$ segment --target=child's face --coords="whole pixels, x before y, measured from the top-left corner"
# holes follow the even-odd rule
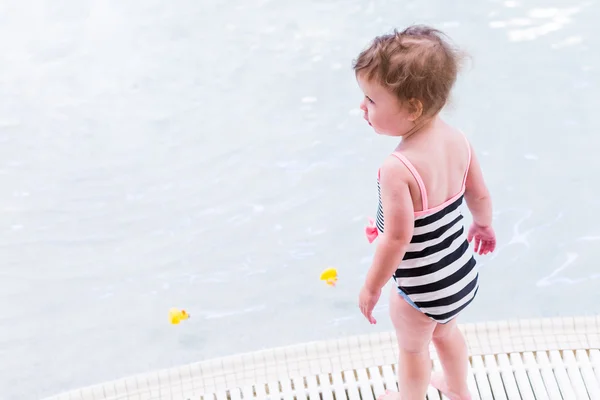
[[[360,108],[364,113],[365,120],[372,126],[376,133],[391,136],[402,136],[410,131],[414,126],[414,119],[406,109],[400,103],[396,96],[376,82],[367,80],[359,74],[357,77],[358,84],[365,96],[360,104]]]

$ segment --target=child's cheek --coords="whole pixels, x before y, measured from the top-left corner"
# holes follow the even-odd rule
[[[371,124],[376,124],[378,117],[377,112],[375,110],[371,110],[369,114],[369,117]]]

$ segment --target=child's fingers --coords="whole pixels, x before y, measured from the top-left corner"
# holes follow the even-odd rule
[[[367,305],[360,305],[360,310],[364,317],[372,324],[376,324],[376,320],[375,319],[372,315],[372,311],[374,307],[370,307]]]
[[[490,243],[488,240],[484,240],[483,242],[482,240],[481,253],[479,253],[484,255],[488,253],[490,248]]]
[[[488,253],[489,252],[490,244],[488,241],[486,241],[483,247],[483,253],[484,255]]]
[[[479,237],[475,236],[474,241],[474,251],[477,253],[479,250],[481,245],[481,241]]]
[[[483,255],[486,255],[489,251],[489,243],[487,241],[482,244],[481,254]]]
[[[488,240],[487,242],[486,240],[486,245],[485,254],[487,254],[493,252],[495,248],[495,240]]]
[[[373,317],[372,313],[374,309],[375,304],[372,304],[374,305],[368,307],[367,311],[368,315],[368,319],[371,324],[375,324],[376,322],[375,318]]]
[[[489,250],[489,243],[490,242],[486,241],[482,244],[482,250],[481,248],[482,254],[487,254],[487,253]]]
[[[372,310],[369,310],[367,307],[363,313],[366,318],[371,324],[375,324],[376,322],[375,318],[372,315]]]
[[[496,246],[496,242],[493,235],[481,235],[476,233],[474,234],[469,231],[467,238],[468,242],[473,244],[474,252],[477,254],[483,255],[494,251]]]

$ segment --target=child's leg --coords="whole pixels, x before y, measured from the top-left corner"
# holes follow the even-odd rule
[[[440,373],[434,374],[431,381],[432,385],[442,392],[452,400],[471,400],[467,384],[468,362],[468,352],[465,340],[463,335],[454,319],[450,322],[446,324],[438,324],[433,334],[433,341],[442,365],[444,373]]]
[[[395,397],[405,400],[421,400],[425,398],[428,386],[430,382],[431,366],[429,347],[436,323],[410,305],[399,295],[394,287],[390,297],[390,313],[392,322],[395,328],[399,347],[398,380],[400,395]]]

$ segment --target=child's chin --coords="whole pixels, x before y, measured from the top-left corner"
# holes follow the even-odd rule
[[[375,132],[377,135],[390,137],[394,137],[398,136],[397,134],[389,132],[384,132],[375,130]]]
[[[395,133],[380,129],[381,128],[375,127],[371,125],[372,128],[375,134],[382,136],[391,136],[389,137],[398,136]]]

